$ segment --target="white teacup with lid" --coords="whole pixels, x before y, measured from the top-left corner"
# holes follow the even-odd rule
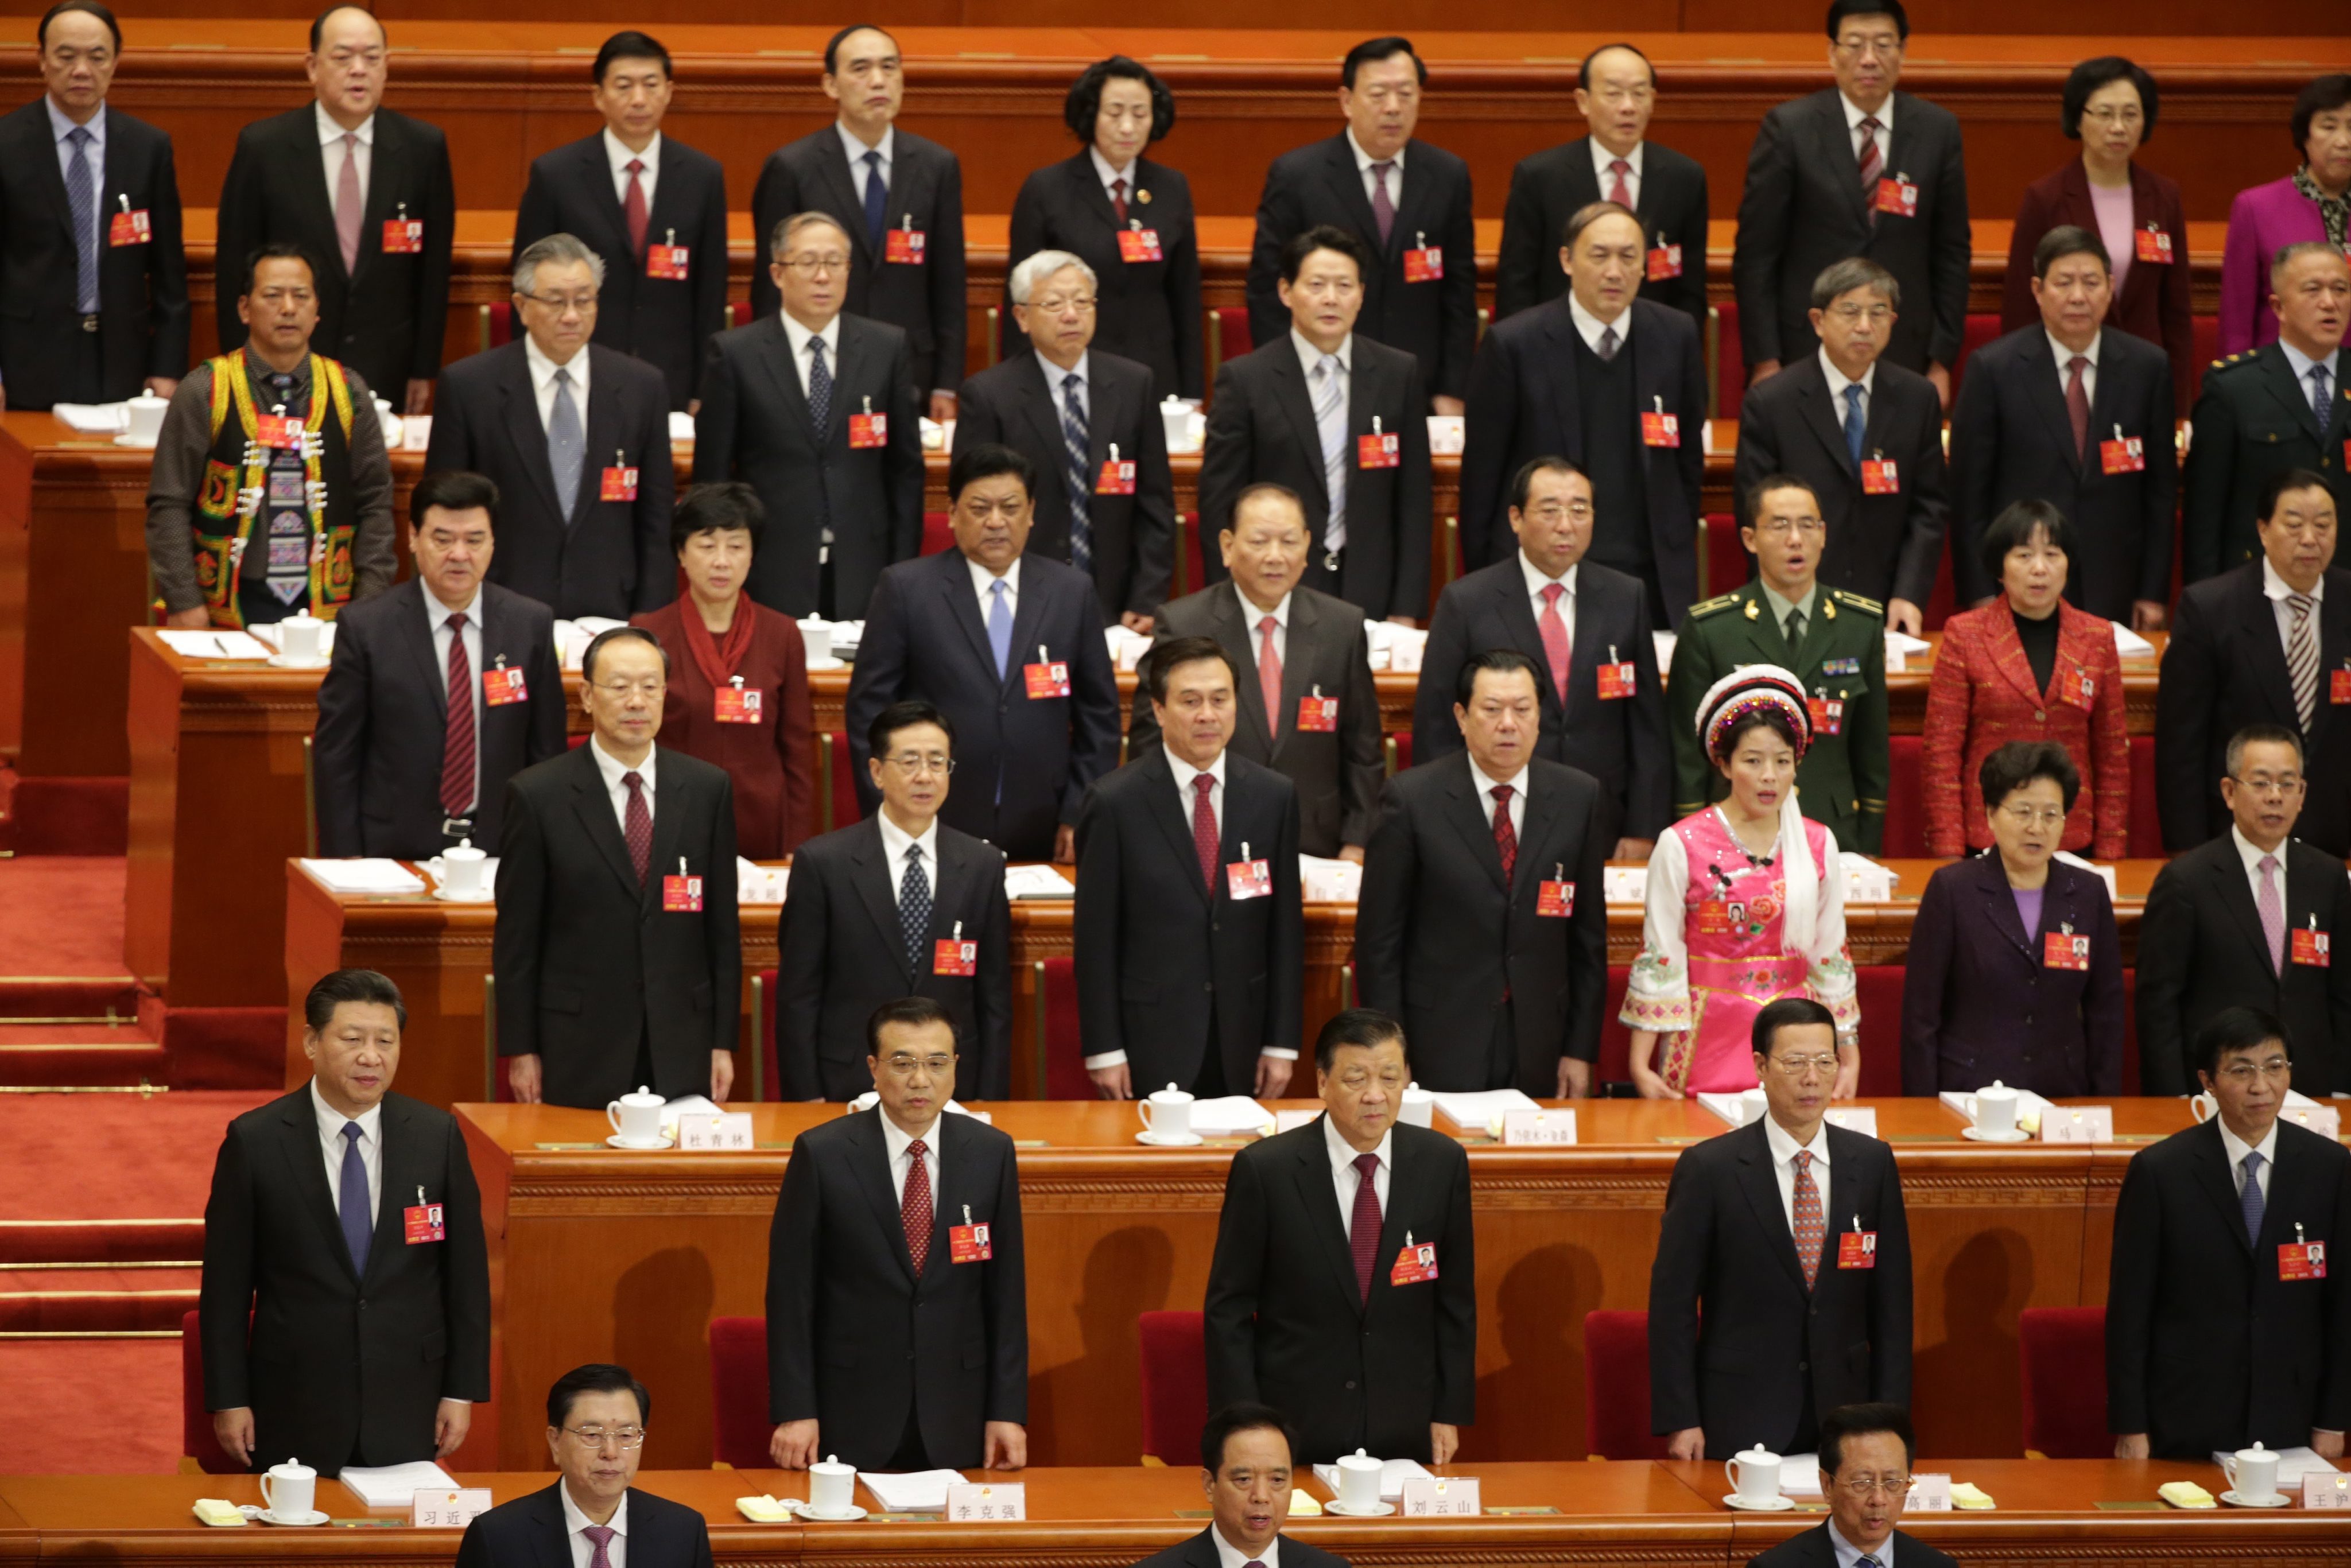
[[[286,1461],[272,1467],[259,1478],[260,1491],[270,1513],[280,1519],[302,1519],[314,1513],[316,1470],[291,1457]]]
[[[289,664],[314,664],[319,661],[326,622],[310,615],[305,611],[287,617],[277,623],[281,656]]]
[[[1974,1094],[1975,1113],[1974,1126],[1980,1134],[1998,1137],[2009,1136],[2015,1129],[2019,1097],[2016,1091],[1996,1079],[1991,1085],[1979,1089]]]
[[[1137,1103],[1139,1115],[1145,1130],[1161,1142],[1179,1141],[1190,1135],[1189,1118],[1196,1097],[1171,1082],[1165,1088],[1153,1092]]]
[[[162,424],[169,405],[168,399],[143,393],[126,400],[128,444],[139,446],[153,446],[158,443]]]
[[[821,1516],[841,1516],[848,1514],[853,1507],[855,1467],[839,1461],[836,1455],[829,1455],[826,1459],[810,1466],[810,1512]]]
[[[1408,1083],[1402,1096],[1399,1118],[1403,1123],[1424,1127],[1433,1126],[1435,1095],[1425,1090],[1416,1081]]]
[[[2224,1458],[2221,1468],[2230,1480],[2237,1500],[2251,1503],[2264,1503],[2276,1497],[2280,1455],[2256,1441],[2252,1447],[2237,1450]]]
[[[455,900],[475,900],[483,897],[485,866],[489,856],[471,844],[469,838],[444,852],[440,858],[440,881],[443,896]]]
[[[1377,1511],[1381,1501],[1382,1462],[1360,1448],[1353,1454],[1342,1456],[1337,1462],[1339,1479],[1337,1502],[1347,1511],[1361,1514]]]
[[[623,1095],[607,1105],[608,1119],[616,1133],[624,1142],[640,1145],[653,1145],[661,1140],[660,1114],[665,1098],[642,1086],[635,1092]]]
[[[1771,1506],[1781,1495],[1780,1479],[1782,1457],[1758,1446],[1737,1454],[1724,1464],[1725,1474],[1740,1501],[1758,1506]]]

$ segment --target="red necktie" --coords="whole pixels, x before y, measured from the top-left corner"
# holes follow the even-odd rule
[[[934,1205],[930,1178],[924,1157],[927,1150],[923,1140],[917,1139],[909,1144],[910,1166],[903,1186],[902,1218],[906,1243],[914,1271],[918,1279],[925,1269],[934,1225]]]
[[[643,167],[642,161],[633,158],[624,166],[629,177],[623,205],[632,252],[641,257],[645,252],[648,234],[649,214],[641,177]]]
[[[624,836],[637,879],[642,887],[645,882],[649,868],[653,833],[651,814],[643,795],[643,780],[638,772],[632,770],[624,774],[622,781],[628,792],[624,818]]]
[[[474,803],[476,740],[472,674],[463,634],[467,618],[462,612],[446,617],[452,638],[447,663],[446,714],[444,762],[440,785],[440,800],[447,817],[468,816]]]
[[[1629,209],[1635,205],[1626,179],[1631,168],[1625,160],[1616,159],[1611,162],[1609,168],[1613,178],[1608,200]]]
[[[1865,117],[1858,125],[1865,138],[1859,152],[1859,172],[1865,209],[1870,224],[1874,227],[1877,217],[1876,196],[1883,168],[1883,155],[1876,139],[1881,124],[1875,117]]]
[[[1278,739],[1283,670],[1274,640],[1279,622],[1274,616],[1267,615],[1260,620],[1261,643],[1258,656],[1258,669],[1268,721],[1270,736]]]
[[[1119,223],[1123,225],[1127,220],[1128,211],[1126,196],[1127,182],[1122,177],[1113,180],[1110,189],[1113,206]]]
[[[1571,640],[1559,609],[1559,603],[1565,591],[1563,584],[1549,583],[1541,591],[1546,604],[1539,620],[1539,632],[1562,710],[1567,706],[1570,694]]]
[[[1202,773],[1196,776],[1193,781],[1196,796],[1193,818],[1195,841],[1204,882],[1213,896],[1220,836],[1210,798],[1215,780],[1212,775]]]
[[[1495,843],[1506,886],[1513,877],[1518,843],[1508,806],[1515,789],[1509,785],[1495,785],[1490,791],[1495,802],[1492,822]]]
[[[1793,1156],[1795,1173],[1793,1186],[1793,1239],[1808,1291],[1813,1287],[1820,1266],[1824,1230],[1823,1209],[1821,1196],[1810,1170],[1813,1156],[1809,1151],[1800,1150]]]
[[[1361,1297],[1366,1305],[1375,1268],[1383,1217],[1374,1177],[1379,1161],[1375,1152],[1360,1155],[1353,1163],[1360,1177],[1350,1220],[1350,1244]]]
[[[2088,442],[2090,406],[2085,378],[2085,371],[2091,367],[2085,356],[2076,354],[2068,361],[2065,400],[2078,458],[2085,455]]]

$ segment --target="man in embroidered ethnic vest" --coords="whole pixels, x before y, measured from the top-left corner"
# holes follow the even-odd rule
[[[147,540],[153,582],[172,626],[240,626],[273,622],[302,610],[329,620],[345,604],[389,587],[394,573],[392,484],[383,436],[367,385],[344,365],[309,352],[318,316],[314,264],[298,246],[283,243],[263,246],[247,263],[238,309],[250,332],[241,350],[207,361],[180,383],[160,432],[147,501]]]

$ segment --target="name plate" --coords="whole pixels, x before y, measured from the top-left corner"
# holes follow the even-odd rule
[[[948,1521],[990,1522],[1026,1520],[1024,1483],[959,1483],[947,1486],[945,1516]]]
[[[755,1146],[752,1114],[748,1113],[721,1113],[714,1114],[693,1114],[681,1116],[678,1124],[678,1147],[683,1151],[752,1151]]]
[[[1906,1511],[1949,1511],[1953,1509],[1951,1476],[1947,1473],[1925,1473],[1914,1475],[1906,1505]]]
[[[1479,1480],[1475,1478],[1412,1477],[1405,1479],[1399,1511],[1405,1518],[1477,1517],[1482,1512]]]
[[[2052,1105],[2043,1111],[2040,1118],[2040,1134],[2042,1142],[2054,1144],[2106,1144],[2114,1141],[2113,1109],[2109,1106],[2071,1107]]]
[[[1860,1106],[1831,1107],[1825,1113],[1825,1119],[1830,1124],[1873,1138],[1879,1136],[1875,1107]]]
[[[1323,1113],[1322,1110],[1292,1109],[1277,1109],[1275,1114],[1277,1134],[1288,1132],[1311,1124]]]
[[[2351,1474],[2328,1470],[2306,1471],[2302,1479],[2302,1505],[2307,1509],[2351,1510]]]
[[[2289,1121],[2329,1138],[2335,1138],[2340,1136],[2340,1111],[2335,1106],[2320,1104],[2289,1105],[2280,1111],[2280,1119]]]
[[[1544,1110],[1520,1110],[1506,1111],[1502,1120],[1502,1143],[1510,1146],[1562,1146],[1576,1145],[1576,1113],[1572,1109]]]
[[[492,1493],[489,1488],[465,1488],[455,1490],[419,1489],[413,1494],[411,1524],[415,1528],[463,1529],[493,1507]]]

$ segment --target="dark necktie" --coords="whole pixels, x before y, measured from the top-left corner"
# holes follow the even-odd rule
[[[810,340],[810,362],[808,382],[808,398],[812,424],[817,437],[821,443],[829,424],[830,405],[833,388],[832,374],[828,365],[824,340],[820,337],[811,337]]]
[[[2078,459],[2085,455],[2088,443],[2090,403],[2085,378],[2091,363],[2085,356],[2075,354],[2069,360],[2065,390],[2065,401]]]
[[[590,1524],[582,1527],[580,1532],[591,1544],[591,1554],[588,1568],[610,1568],[609,1544],[618,1532],[612,1527]]]
[[[1070,528],[1071,563],[1081,571],[1091,573],[1092,564],[1090,507],[1092,487],[1090,468],[1090,438],[1087,413],[1081,400],[1082,378],[1073,372],[1062,379],[1063,401],[1061,429],[1065,450],[1065,471],[1071,514]]]
[[[1495,802],[1492,821],[1493,835],[1505,884],[1509,884],[1513,878],[1518,842],[1509,807],[1515,787],[1505,784],[1492,786],[1490,793]]]
[[[77,299],[78,310],[86,315],[99,309],[98,273],[99,260],[96,216],[96,180],[89,158],[89,145],[94,139],[87,128],[76,126],[66,138],[73,149],[68,170],[67,188],[77,253]]]
[[[902,1194],[902,1224],[914,1273],[919,1278],[925,1267],[934,1225],[934,1200],[930,1177],[925,1162],[926,1145],[922,1139],[911,1141],[908,1149],[910,1162]]]
[[[2312,733],[2316,708],[2318,663],[2317,639],[2314,621],[2316,601],[2309,594],[2293,593],[2285,600],[2290,612],[2286,651],[2292,690],[2300,727],[2306,737]]]
[[[862,159],[867,170],[864,194],[864,219],[871,250],[878,254],[883,251],[886,228],[886,209],[888,188],[883,175],[882,155],[877,150],[865,152]]]
[[[576,510],[584,468],[584,426],[569,367],[558,367],[553,377],[554,391],[547,431],[549,463],[562,517],[569,520]]]
[[[2241,1197],[2241,1207],[2249,1244],[2258,1247],[2265,1211],[2265,1200],[2258,1176],[2264,1159],[2257,1151],[2248,1151],[2241,1162],[2243,1186]]]
[[[2330,378],[2327,367],[2325,363],[2314,363],[2308,374],[2313,412],[2322,434],[2328,428],[2330,418]]]
[[[1861,384],[1857,382],[1849,383],[1844,391],[1846,408],[1844,423],[1844,433],[1851,459],[1858,470],[1865,446],[1866,416],[1864,405],[1865,391]]]
[[[624,837],[638,883],[643,886],[649,870],[653,833],[651,813],[644,798],[643,779],[636,770],[625,772],[622,781],[627,792],[624,822]]]
[[[1193,813],[1195,846],[1205,883],[1213,896],[1219,846],[1219,835],[1211,799],[1215,780],[1212,775],[1202,773],[1196,776],[1193,781],[1196,797]]]
[[[643,166],[642,160],[632,158],[624,167],[629,177],[623,206],[632,252],[641,258],[645,253],[649,223],[649,212],[642,181]]]
[[[1604,362],[1613,362],[1621,347],[1621,339],[1614,325],[1605,327],[1596,344],[1595,351]]]
[[[1395,167],[1394,161],[1374,162],[1371,166],[1374,181],[1374,192],[1371,203],[1382,246],[1385,246],[1390,240],[1395,219],[1395,208],[1388,190],[1389,175]]]
[[[446,816],[466,817],[474,804],[476,740],[472,674],[463,632],[467,618],[459,612],[447,617],[452,640],[447,662],[446,712],[444,761],[440,784],[440,800]]]
[[[928,936],[933,911],[933,897],[929,881],[924,868],[922,848],[917,844],[909,846],[899,896],[899,910],[909,966],[918,979],[926,972],[923,960],[924,946]]]
[[[1869,223],[1874,227],[1877,219],[1876,194],[1883,170],[1883,154],[1877,141],[1877,133],[1881,128],[1880,122],[1873,116],[1864,118],[1858,124],[1864,138],[1857,151],[1861,188]]]
[[[1375,1182],[1379,1161],[1376,1153],[1365,1153],[1353,1162],[1360,1178],[1353,1204],[1350,1226],[1351,1251],[1362,1301],[1366,1304],[1374,1274],[1383,1216]]]
[[[1112,181],[1110,193],[1117,220],[1123,225],[1127,222],[1128,211],[1126,193],[1127,183],[1123,176]]]
[[[1784,624],[1784,633],[1788,646],[1792,654],[1800,646],[1806,626],[1805,617],[1800,607],[1790,611]]]
[[[360,1144],[364,1130],[357,1121],[347,1121],[341,1131],[346,1145],[342,1158],[339,1186],[339,1215],[340,1227],[356,1273],[364,1277],[371,1249],[372,1228],[368,1176]]]
[[[1792,1237],[1808,1291],[1813,1287],[1819,1270],[1825,1229],[1823,1199],[1811,1170],[1813,1155],[1807,1150],[1800,1150],[1793,1155],[1794,1176],[1792,1193]]]
[[[1609,165],[1612,182],[1607,199],[1630,210],[1635,204],[1627,181],[1632,167],[1625,159],[1614,159]]]

